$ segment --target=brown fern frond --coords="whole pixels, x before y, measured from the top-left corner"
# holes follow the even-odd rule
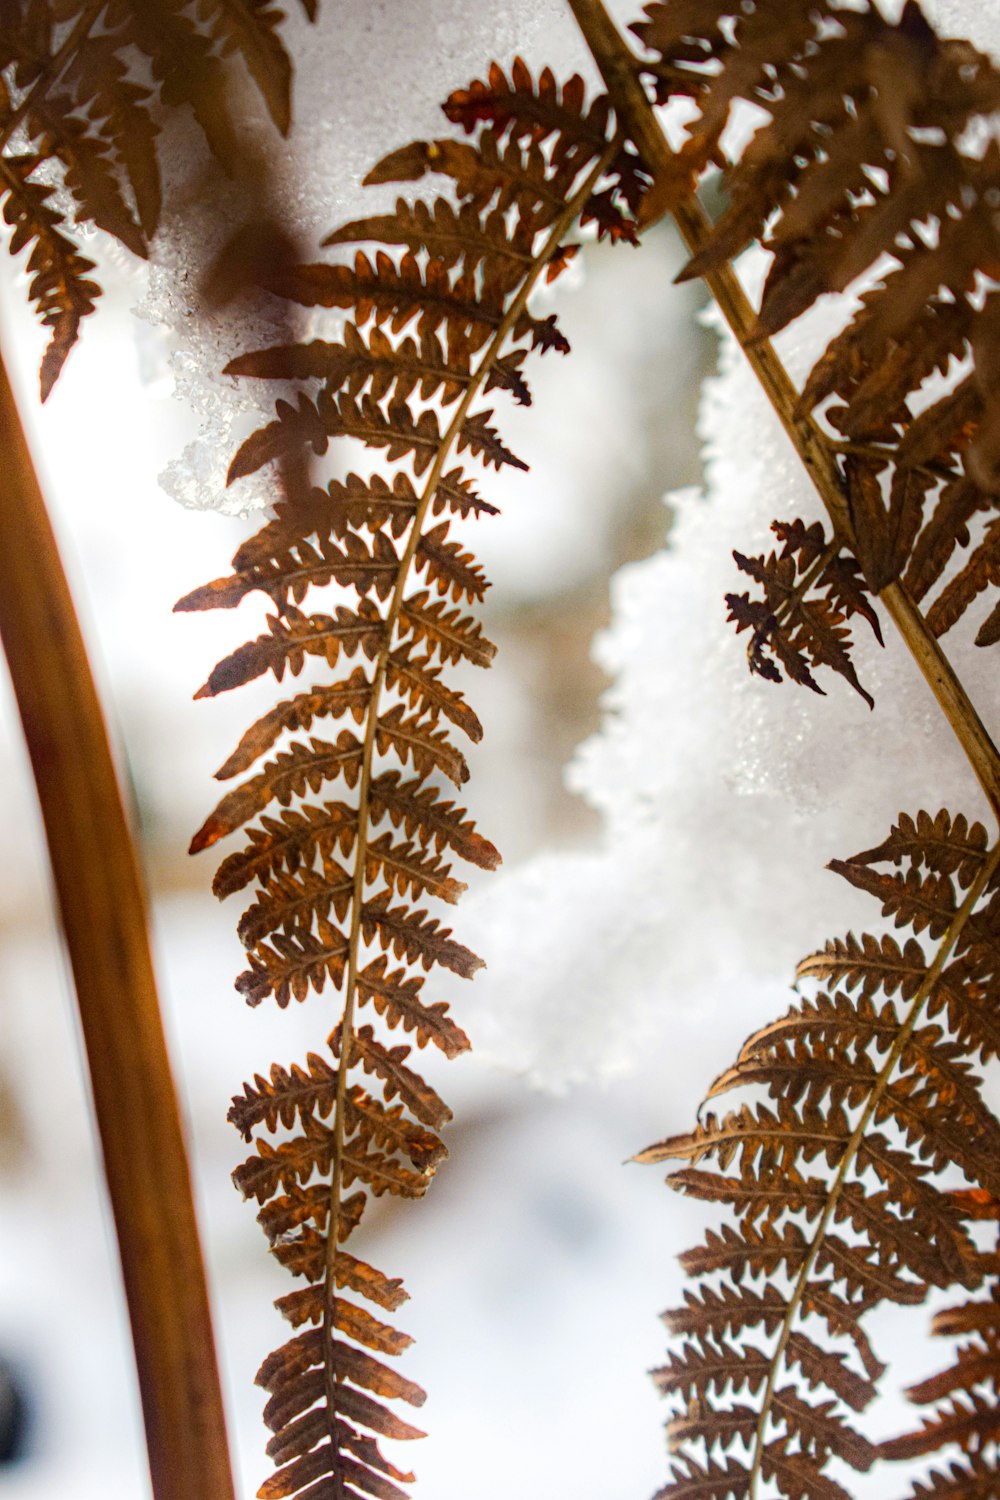
[[[914,0],[908,0],[898,21],[890,23],[872,4],[849,10],[822,1],[791,7],[767,0],[748,9],[721,0],[705,4],[652,3],[635,31],[655,59],[644,65],[661,99],[683,93],[697,106],[677,160],[698,174],[714,163],[721,167],[728,205],[683,274],[712,274],[756,241],[772,253],[755,334],[766,339],[811,308],[821,296],[880,275],[863,293],[857,313],[820,355],[799,398],[799,416],[814,412],[845,441],[836,445],[856,561],[874,594],[903,577],[918,601],[944,581],[925,618],[934,635],[949,630],[998,579],[995,523],[983,532],[980,517],[995,510],[1000,449],[995,430],[997,297],[983,294],[1000,268],[1000,242],[993,205],[1000,178],[1000,151],[994,141],[976,155],[966,143],[969,124],[1000,106],[1000,70],[966,41],[939,39]],[[777,681],[779,661],[793,679],[814,687],[811,658],[768,627],[771,606],[744,598],[734,616],[739,627],[775,637],[751,655],[753,668]],[[725,129],[741,99],[763,111],[767,119],[731,159]],[[669,208],[688,190],[674,169],[651,196]],[[979,645],[1000,640],[1000,610],[994,609],[979,631]],[[968,564],[950,580],[945,571],[956,547],[973,548]],[[836,660],[849,656],[849,642],[825,637]]]
[[[997,1454],[1000,1437],[1000,1287],[994,1278],[987,1299],[970,1301],[938,1313],[931,1324],[934,1335],[960,1339],[952,1366],[910,1388],[907,1395],[917,1404],[935,1408],[918,1430],[881,1444],[880,1456],[902,1461],[925,1456],[946,1457],[951,1448],[962,1453],[942,1471],[932,1471],[925,1484],[916,1482],[911,1491],[911,1500],[947,1500],[961,1496],[996,1494],[1000,1476]]]
[[[5,189],[3,208],[4,221],[14,229],[9,247],[13,255],[32,245],[26,266],[30,276],[28,298],[36,306],[42,323],[50,332],[50,341],[41,366],[40,385],[43,401],[48,396],[77,337],[82,319],[92,313],[101,288],[88,276],[95,268],[94,263],[80,254],[64,231],[64,219],[47,204],[54,190],[35,181],[33,175],[42,161],[38,156],[0,156],[0,171]]]
[[[509,267],[525,266],[531,263],[532,234],[527,225],[519,221],[512,234],[508,233],[504,211],[498,206],[483,217],[474,203],[465,201],[456,209],[445,200],[439,200],[432,209],[419,201],[411,206],[405,199],[399,199],[393,213],[352,221],[325,238],[324,247],[365,242],[406,246],[413,253],[423,250],[449,270],[461,262],[469,272],[483,265],[487,275],[492,267],[502,277]]]
[[[509,81],[497,63],[491,64],[487,81],[475,80],[465,89],[454,91],[443,108],[448,120],[471,133],[480,124],[487,121],[501,134],[507,133],[516,141],[550,142],[555,162],[584,164],[603,151],[608,128],[609,102],[606,97],[597,98],[586,112],[582,80],[574,76],[560,89],[550,69],[543,69],[535,85],[523,60],[515,57]],[[638,242],[638,210],[649,188],[649,175],[631,143],[626,141],[609,169],[607,185],[592,195],[581,215],[581,223],[595,222],[599,237]]]
[[[282,1009],[293,999],[303,1002],[311,989],[322,992],[328,980],[337,989],[343,984],[348,944],[342,933],[330,923],[318,918],[315,933],[299,930],[290,935],[276,934],[270,943],[260,943],[249,955],[250,967],[236,980],[236,987],[252,1007],[272,995]]]
[[[317,854],[323,857],[338,849],[345,855],[349,853],[356,837],[357,817],[355,809],[339,802],[326,804],[322,807],[307,804],[297,809],[285,809],[279,818],[262,817],[260,826],[248,829],[248,843],[244,850],[227,857],[217,872],[213,888],[220,898],[244,888],[255,880],[266,886],[272,876],[283,869],[294,871],[303,862],[310,864]]]
[[[850,1416],[868,1406],[881,1370],[861,1326],[863,1315],[884,1302],[919,1303],[930,1287],[979,1286],[991,1265],[968,1232],[969,1205],[995,1202],[1000,1178],[1000,1125],[982,1098],[981,1081],[971,1064],[969,1039],[951,1021],[957,993],[987,990],[996,1007],[995,965],[984,981],[982,953],[1000,938],[1000,849],[988,849],[984,829],[958,816],[902,816],[882,845],[832,867],[883,900],[914,933],[902,944],[866,936],[835,941],[800,966],[799,982],[825,980],[831,988],[806,997],[746,1041],[734,1066],[717,1080],[708,1098],[738,1090],[745,1100],[724,1119],[707,1113],[693,1131],[651,1147],[637,1159],[685,1163],[667,1181],[685,1194],[729,1207],[730,1220],[681,1258],[685,1271],[701,1283],[665,1321],[682,1342],[656,1380],[680,1405],[669,1429],[679,1460],[662,1500],[691,1493],[692,1483],[716,1485],[707,1493],[757,1495],[760,1481],[772,1479],[787,1498],[843,1493],[825,1470],[832,1457],[862,1471],[878,1454]],[[917,1392],[919,1398],[946,1399],[973,1370],[972,1365]],[[702,1473],[702,1453],[725,1463],[726,1479]],[[916,935],[928,928],[941,944],[929,958]],[[905,1439],[898,1450],[919,1451],[919,1439]],[[826,1325],[826,1340],[817,1343],[815,1318]],[[938,1430],[928,1434],[926,1451],[937,1450]],[[886,865],[906,866],[905,875],[885,873]],[[954,1192],[956,1169],[969,1187]]]
[[[287,669],[293,677],[300,673],[308,656],[318,656],[334,666],[342,653],[351,658],[359,649],[371,660],[378,648],[382,623],[375,604],[363,597],[355,611],[339,605],[334,616],[306,616],[292,606],[286,606],[283,615],[268,616],[268,633],[243,646],[219,663],[196,696],[212,697],[253,680],[270,671],[281,682]],[[387,558],[375,560],[363,545],[347,551],[329,549],[319,573],[323,581],[356,581],[384,591],[391,564]],[[198,594],[227,607],[210,586]],[[185,601],[181,601],[183,608],[192,607]]]
[[[363,720],[370,694],[370,687],[362,669],[358,668],[343,682],[324,686],[281,703],[259,720],[244,736],[237,748],[215,775],[222,781],[247,769],[288,730],[308,729],[317,717],[339,717],[349,714],[360,724]]]
[[[147,252],[145,238],[126,201],[107,144],[74,114],[75,100],[50,91],[25,112],[24,124],[40,158],[47,163],[60,163],[63,170],[63,185],[78,206],[80,215],[116,238],[134,254],[144,258]]]
[[[438,393],[445,407],[458,399],[471,380],[470,360],[456,353],[449,361],[438,335],[425,332],[419,343],[411,337],[402,340],[396,346],[376,324],[366,340],[351,323],[345,328],[343,343],[316,340],[304,345],[279,346],[232,360],[226,368],[226,373],[272,379],[322,379],[356,397],[366,388],[377,401],[392,393],[403,401],[417,390],[424,401]],[[508,360],[498,371],[493,384],[512,390],[523,405],[531,401],[522,378]]]
[[[63,82],[72,95],[74,110],[89,122],[98,138],[106,143],[121,171],[135,205],[137,223],[147,243],[159,224],[162,201],[161,175],[156,147],[159,128],[149,109],[150,91],[132,80],[122,52],[122,38],[114,32],[90,33],[67,65]]]
[[[343,775],[349,786],[355,785],[361,772],[362,744],[352,732],[341,731],[335,744],[312,739],[307,743],[299,742],[282,751],[257,774],[226,795],[192,840],[191,852],[199,852],[246,823],[276,800],[284,806],[308,790],[317,793],[325,782]]]
[[[161,177],[157,149],[158,107],[191,107],[214,154],[230,172],[240,169],[240,136],[228,82],[229,58],[237,55],[256,83],[279,130],[288,131],[291,62],[278,33],[285,14],[268,0],[206,0],[195,9],[187,0],[127,0],[112,6],[105,0],[34,0],[5,7],[0,22],[0,192],[5,220],[14,230],[9,247],[14,255],[31,244],[29,297],[52,336],[41,367],[41,398],[46,399],[100,290],[88,275],[95,267],[80,252],[75,226],[89,221],[113,236],[136,255],[145,257],[161,212]],[[54,173],[70,206],[67,212],[57,211],[52,203]],[[153,89],[133,80],[136,62],[149,68]],[[315,15],[314,0],[304,0],[307,14]]]
[[[515,286],[519,278],[507,271],[501,279],[490,277],[480,286],[470,271],[454,277],[440,259],[429,259],[425,266],[409,251],[397,263],[384,251],[377,252],[374,262],[359,250],[352,265],[322,263],[293,267],[268,279],[269,290],[303,306],[350,310],[359,329],[372,321],[397,335],[408,328],[420,339],[443,330],[449,343],[458,343],[472,353],[480,352],[502,324],[504,303],[512,281]],[[528,338],[532,348],[567,352],[569,346],[551,318],[543,319],[521,312],[512,336]]]
[[[470,773],[453,731],[476,743],[483,733],[476,713],[448,679],[454,663],[488,666],[495,652],[470,610],[485,596],[486,576],[454,527],[456,520],[492,512],[467,470],[524,466],[504,442],[481,398],[492,388],[523,404],[531,397],[521,369],[527,351],[567,348],[554,319],[528,312],[531,288],[567,263],[577,223],[603,214],[606,233],[637,210],[642,175],[603,101],[587,108],[579,79],[558,90],[547,73],[535,85],[517,63],[511,85],[498,73],[472,89],[481,112],[467,140],[415,143],[383,160],[369,181],[416,181],[433,173],[448,177],[457,199],[399,200],[394,212],[351,222],[325,241],[333,249],[364,241],[351,264],[300,265],[269,279],[270,288],[308,305],[348,311],[336,338],[255,351],[232,360],[229,374],[288,381],[299,388],[235,454],[229,478],[352,442],[378,458],[375,472],[285,494],[271,519],[235,554],[232,573],[188,594],[179,609],[232,608],[256,591],[273,605],[266,629],[219,663],[198,695],[212,696],[270,673],[281,682],[324,666],[330,675],[301,687],[252,725],[218,775],[241,778],[194,837],[196,851],[247,825],[244,847],[223,861],[215,881],[218,895],[257,888],[238,925],[250,962],[236,985],[249,1002],[303,1000],[310,991],[339,991],[343,1005],[329,1040],[331,1056],[256,1078],[234,1102],[230,1117],[255,1149],[235,1174],[237,1185],[260,1205],[260,1221],[280,1260],[309,1284],[278,1304],[294,1325],[315,1324],[265,1361],[258,1380],[273,1394],[264,1415],[276,1434],[268,1450],[281,1466],[260,1495],[396,1495],[408,1479],[379,1456],[374,1437],[417,1436],[385,1403],[424,1396],[374,1356],[399,1354],[409,1341],[340,1295],[343,1286],[386,1307],[385,1280],[338,1248],[359,1221],[366,1195],[422,1196],[445,1150],[438,1134],[451,1114],[414,1065],[409,1045],[390,1045],[356,1017],[360,1009],[453,1058],[470,1045],[443,1003],[425,995],[425,978],[441,967],[470,978],[481,963],[425,905],[454,902],[465,886],[453,876],[450,855],[490,870],[500,856],[441,788],[442,778],[461,785]],[[332,742],[311,737],[320,718],[354,719]],[[340,591],[323,614],[306,607],[318,587]],[[311,800],[336,781],[333,800]]]

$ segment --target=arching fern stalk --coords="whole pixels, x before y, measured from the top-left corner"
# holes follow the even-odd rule
[[[624,117],[657,175],[646,204],[673,210],[693,252],[687,274],[705,275],[817,486],[833,525],[775,522],[781,551],[735,562],[764,592],[727,598],[737,630],[750,630],[750,669],[777,682],[783,674],[818,691],[817,668],[832,668],[865,696],[851,659],[850,616],[863,616],[879,633],[875,595],[918,662],[997,812],[1000,807],[1000,756],[937,640],[996,579],[995,300],[985,289],[1000,269],[1000,155],[969,153],[968,126],[1000,105],[1000,73],[966,42],[939,40],[913,0],[892,25],[872,6],[656,2],[635,31],[652,56],[638,63],[623,46],[597,0],[571,0]],[[681,1404],[669,1428],[676,1468],[661,1500],[756,1500],[766,1486],[793,1500],[842,1500],[837,1465],[866,1470],[879,1453],[856,1424],[882,1373],[861,1322],[881,1302],[921,1303],[929,1287],[978,1286],[998,1265],[969,1232],[967,1217],[997,1200],[1000,1125],[981,1096],[979,1068],[1000,1051],[996,1013],[1000,947],[1000,845],[989,850],[986,829],[947,812],[903,818],[881,846],[834,867],[913,932],[906,942],[849,935],[803,963],[799,979],[828,985],[749,1040],[708,1097],[744,1090],[741,1107],[644,1152],[639,1160],[688,1162],[670,1181],[683,1192],[730,1207],[735,1218],[681,1260],[700,1285],[666,1321],[683,1342],[658,1379]],[[844,289],[886,256],[889,268],[796,392],[768,340],[827,292]],[[930,1452],[951,1440],[971,1448],[996,1436],[996,1340],[956,1372],[955,1390],[992,1379],[967,1422],[953,1411],[921,1436],[886,1445],[883,1457]],[[937,1498],[996,1494],[995,1465],[981,1454],[919,1492]],[[637,76],[643,71],[661,101],[684,94],[694,106],[680,151],[670,153]],[[759,309],[752,309],[729,263],[755,241],[773,253]],[[768,117],[733,161],[721,147],[735,101],[752,101]],[[729,206],[712,226],[684,184],[719,164]],[[976,638],[986,646],[1000,635],[995,607]],[[932,1399],[950,1389],[945,1376],[921,1392]],[[974,1305],[954,1326],[973,1327],[977,1315]]]
[[[388,1398],[420,1405],[424,1392],[378,1357],[400,1354],[410,1341],[353,1299],[393,1311],[405,1297],[401,1285],[340,1248],[361,1219],[368,1193],[420,1197],[445,1150],[437,1134],[450,1112],[408,1063],[409,1047],[390,1045],[355,1017],[361,1006],[453,1057],[469,1045],[442,1003],[425,999],[423,971],[439,964],[470,977],[480,962],[411,899],[453,902],[464,887],[451,876],[446,853],[490,869],[499,856],[441,789],[441,776],[461,786],[469,773],[451,730],[479,740],[480,722],[443,674],[457,660],[487,666],[494,650],[466,609],[481,599],[487,584],[473,557],[449,533],[452,518],[491,513],[458,459],[464,452],[486,466],[523,465],[505,448],[480,397],[493,388],[530,401],[521,368],[527,349],[567,350],[553,317],[536,318],[528,302],[540,278],[557,276],[577,246],[565,242],[578,222],[595,221],[599,232],[628,240],[645,180],[637,158],[616,132],[606,99],[587,107],[577,77],[559,89],[548,71],[535,83],[518,62],[509,81],[498,68],[449,100],[445,113],[473,139],[419,142],[390,155],[370,175],[369,182],[411,181],[436,172],[451,180],[454,196],[398,203],[394,212],[354,222],[329,237],[330,245],[372,242],[383,248],[347,263],[304,265],[271,282],[271,289],[307,306],[348,310],[340,339],[257,351],[233,360],[230,373],[298,381],[303,387],[234,457],[230,479],[345,436],[386,454],[392,474],[353,475],[281,501],[274,518],[235,554],[234,573],[188,595],[178,608],[232,607],[256,589],[273,601],[267,632],[219,664],[201,692],[210,696],[272,671],[279,681],[316,658],[338,671],[281,703],[252,727],[218,775],[241,776],[283,742],[263,766],[224,797],[191,846],[202,850],[260,816],[243,849],[224,860],[215,882],[219,896],[259,886],[239,925],[251,962],[237,985],[252,1006],[272,996],[280,1006],[330,986],[343,994],[329,1059],[310,1055],[306,1069],[274,1067],[234,1101],[230,1117],[245,1135],[291,1131],[275,1144],[262,1136],[234,1180],[262,1205],[259,1217],[276,1255],[306,1285],[277,1304],[299,1333],[264,1361],[257,1379],[268,1391],[269,1454],[282,1466],[259,1490],[264,1497],[366,1493],[390,1499],[408,1479],[383,1457],[373,1437],[412,1438],[419,1432],[383,1405]],[[321,615],[300,609],[309,590],[333,584],[358,596]],[[359,727],[330,738],[292,738],[324,719],[348,717]],[[311,801],[334,782],[353,796]]]

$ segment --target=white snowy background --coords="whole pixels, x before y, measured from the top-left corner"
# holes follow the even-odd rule
[[[664,229],[637,251],[590,250],[553,295],[575,353],[534,364],[535,407],[500,419],[531,473],[490,483],[504,515],[479,527],[474,542],[493,580],[486,629],[503,647],[496,667],[467,684],[487,733],[474,758],[469,805],[506,857],[502,873],[477,883],[457,915],[457,934],[488,961],[474,984],[447,989],[477,1050],[433,1075],[456,1115],[448,1161],[426,1202],[372,1215],[372,1255],[411,1290],[402,1325],[418,1339],[406,1369],[428,1388],[427,1439],[412,1456],[426,1500],[647,1497],[665,1477],[660,1406],[644,1371],[663,1357],[656,1312],[680,1294],[675,1255],[698,1238],[701,1213],[624,1159],[656,1137],[685,1128],[706,1085],[753,1026],[783,1008],[796,959],[828,937],[873,921],[872,905],[825,870],[827,860],[875,843],[901,808],[983,810],[980,795],[903,649],[860,641],[859,674],[878,700],[875,714],[838,679],[824,698],[750,679],[721,598],[740,584],[730,552],[765,548],[771,518],[818,514],[810,490],[754,382],[728,343],[700,404],[704,483],[692,430],[705,360],[715,363],[716,333],[696,322],[697,292],[670,286],[682,254]],[[233,912],[210,897],[211,868],[182,851],[213,799],[212,774],[270,688],[196,705],[190,698],[211,665],[253,628],[232,615],[171,616],[174,599],[225,568],[246,524],[217,512],[258,498],[222,493],[231,444],[264,398],[214,373],[260,330],[196,322],[184,275],[208,246],[191,226],[164,241],[147,279],[106,253],[108,294],[44,412],[34,400],[40,340],[9,262],[0,267],[1,325],[144,841],[167,1026],[190,1130],[241,1500],[267,1472],[253,1370],[283,1332],[269,1301],[287,1286],[227,1176],[243,1153],[224,1117],[229,1097],[253,1071],[298,1058],[330,1029],[326,1004],[247,1012],[231,988],[241,962]],[[7,683],[0,711],[0,1341],[28,1388],[35,1420],[27,1460],[0,1474],[1,1500],[149,1495],[128,1338],[69,988],[51,910],[39,820]],[[372,203],[355,187],[369,164],[401,140],[440,131],[437,101],[498,58],[589,71],[567,11],[554,0],[468,8],[454,0],[325,0],[319,32],[291,25],[302,120],[287,143],[288,215],[306,245]],[[996,728],[995,657],[972,647],[975,619],[949,638],[958,667]],[[942,1360],[923,1338],[924,1309],[883,1330],[911,1379]],[[1000,49],[1000,23],[968,0],[932,7],[945,24]],[[796,373],[844,307],[821,307],[781,341]],[[876,1427],[898,1429],[903,1409],[890,1395]],[[876,1475],[862,1493],[894,1496],[899,1480]]]

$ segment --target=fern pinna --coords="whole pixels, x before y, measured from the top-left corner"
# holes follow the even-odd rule
[[[488,665],[494,650],[469,611],[485,594],[483,572],[452,532],[452,520],[490,513],[465,464],[524,467],[503,443],[480,399],[490,389],[531,400],[521,367],[528,349],[566,351],[554,317],[533,315],[528,298],[541,277],[557,275],[577,247],[565,241],[579,220],[615,238],[631,238],[645,175],[617,131],[606,99],[586,106],[578,77],[559,88],[547,70],[535,83],[519,61],[508,79],[499,68],[449,99],[444,111],[470,138],[414,143],[383,160],[368,182],[412,181],[434,172],[451,180],[452,196],[397,202],[395,211],[350,223],[329,237],[328,245],[376,244],[347,261],[299,266],[272,278],[271,289],[305,306],[346,310],[339,338],[261,350],[234,358],[229,373],[299,382],[298,398],[277,403],[275,420],[246,440],[231,463],[231,480],[267,464],[323,454],[335,437],[383,451],[390,467],[286,494],[269,522],[235,554],[233,573],[182,599],[179,609],[231,608],[256,589],[274,604],[266,632],[217,665],[201,692],[210,696],[271,672],[280,681],[318,660],[334,674],[285,699],[253,726],[218,774],[226,780],[257,769],[225,796],[192,842],[198,851],[247,826],[245,846],[222,862],[214,887],[221,897],[256,885],[258,894],[239,922],[250,964],[237,986],[252,1006],[272,997],[280,1007],[329,987],[343,996],[328,1054],[254,1080],[234,1102],[229,1117],[256,1148],[234,1175],[238,1188],[261,1204],[259,1218],[275,1254],[305,1285],[277,1304],[298,1332],[264,1361],[257,1378],[270,1394],[264,1417],[274,1433],[267,1450],[280,1466],[260,1496],[367,1494],[393,1500],[409,1478],[383,1457],[375,1438],[413,1439],[419,1431],[385,1406],[387,1399],[420,1405],[424,1392],[385,1363],[410,1341],[354,1299],[392,1312],[405,1297],[401,1284],[340,1248],[361,1220],[368,1193],[420,1197],[445,1151],[438,1134],[450,1112],[411,1065],[408,1045],[392,1045],[355,1017],[363,1007],[452,1058],[469,1044],[443,1004],[425,996],[423,973],[440,964],[468,978],[480,964],[419,902],[454,901],[464,887],[451,875],[450,855],[490,869],[499,856],[442,788],[442,778],[461,786],[469,772],[453,731],[478,741],[480,722],[445,674],[452,662]],[[327,613],[306,613],[306,594],[331,585],[338,591]],[[334,736],[318,733],[327,719],[354,720]]]
[[[1000,1462],[997,1457],[1000,1420],[996,1399],[996,1384],[1000,1367],[1000,1284],[994,1276],[987,1295],[940,1311],[933,1319],[932,1332],[939,1337],[962,1337],[953,1365],[911,1387],[908,1393],[912,1401],[937,1408],[917,1431],[881,1445],[884,1457],[904,1460],[939,1454],[942,1448],[955,1444],[961,1451],[941,1469],[931,1471],[925,1482],[916,1482],[909,1500],[954,1500],[958,1497],[988,1497],[1000,1490]],[[996,1219],[996,1204],[985,1201],[971,1204],[974,1214]]]
[[[286,133],[291,119],[291,62],[279,33],[285,13],[263,0],[6,0],[0,6],[0,197],[14,255],[30,246],[28,294],[51,338],[41,368],[41,399],[48,395],[99,294],[94,262],[80,252],[77,225],[88,222],[112,235],[137,256],[146,257],[161,216],[162,193],[157,141],[163,107],[190,108],[215,156],[228,173],[238,173],[243,152],[232,86],[231,57],[238,56],[257,86],[275,124]],[[53,169],[69,205],[68,216],[56,197]],[[318,0],[301,0],[303,10],[314,19]]]

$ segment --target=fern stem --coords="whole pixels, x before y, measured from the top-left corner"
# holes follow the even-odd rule
[[[183,1136],[156,995],[142,886],[103,719],[85,648],[6,370],[0,359],[0,629],[39,797],[66,946],[72,968],[112,1211],[118,1239],[139,1379],[154,1500],[232,1500],[233,1490],[207,1293]]]
[[[326,1252],[326,1282],[324,1302],[325,1371],[329,1409],[332,1417],[335,1374],[333,1366],[333,1340],[336,1299],[335,1267],[341,1200],[347,1078],[353,1035],[369,815],[369,797],[379,706],[388,661],[410,571],[425,520],[452,449],[460,435],[470,409],[525,308],[537,281],[607,168],[621,150],[622,136],[617,134],[582,183],[564,205],[485,350],[443,436],[419,498],[384,623],[384,637],[373,674],[360,773],[358,799],[358,824],[344,1010],[340,1028],[338,1080],[334,1120],[334,1146]],[[339,1455],[339,1440],[335,1429],[330,1435]]]
[[[976,877],[964,902],[957,912],[913,1001],[905,1023],[900,1027],[882,1068],[874,1082],[861,1114],[845,1146],[813,1237],[791,1294],[770,1366],[753,1444],[753,1456],[748,1489],[748,1500],[755,1500],[764,1452],[766,1429],[784,1354],[811,1275],[845,1186],[848,1173],[874,1114],[937,982],[980,898],[1000,866],[1000,847],[998,843]]]
[[[843,483],[833,450],[812,418],[798,411],[798,392],[770,341],[756,334],[756,314],[732,266],[728,265],[705,276],[705,280],[796,450],[829,516],[835,533],[853,553],[853,533]],[[949,660],[902,582],[893,582],[878,595],[927,682],[980,783],[992,812],[1000,822],[1000,753]],[[655,178],[669,177],[676,158],[661,128],[638,74],[639,64],[608,15],[601,0],[567,0],[604,79],[619,116]],[[695,255],[705,244],[712,225],[693,193],[671,209],[687,248]]]

